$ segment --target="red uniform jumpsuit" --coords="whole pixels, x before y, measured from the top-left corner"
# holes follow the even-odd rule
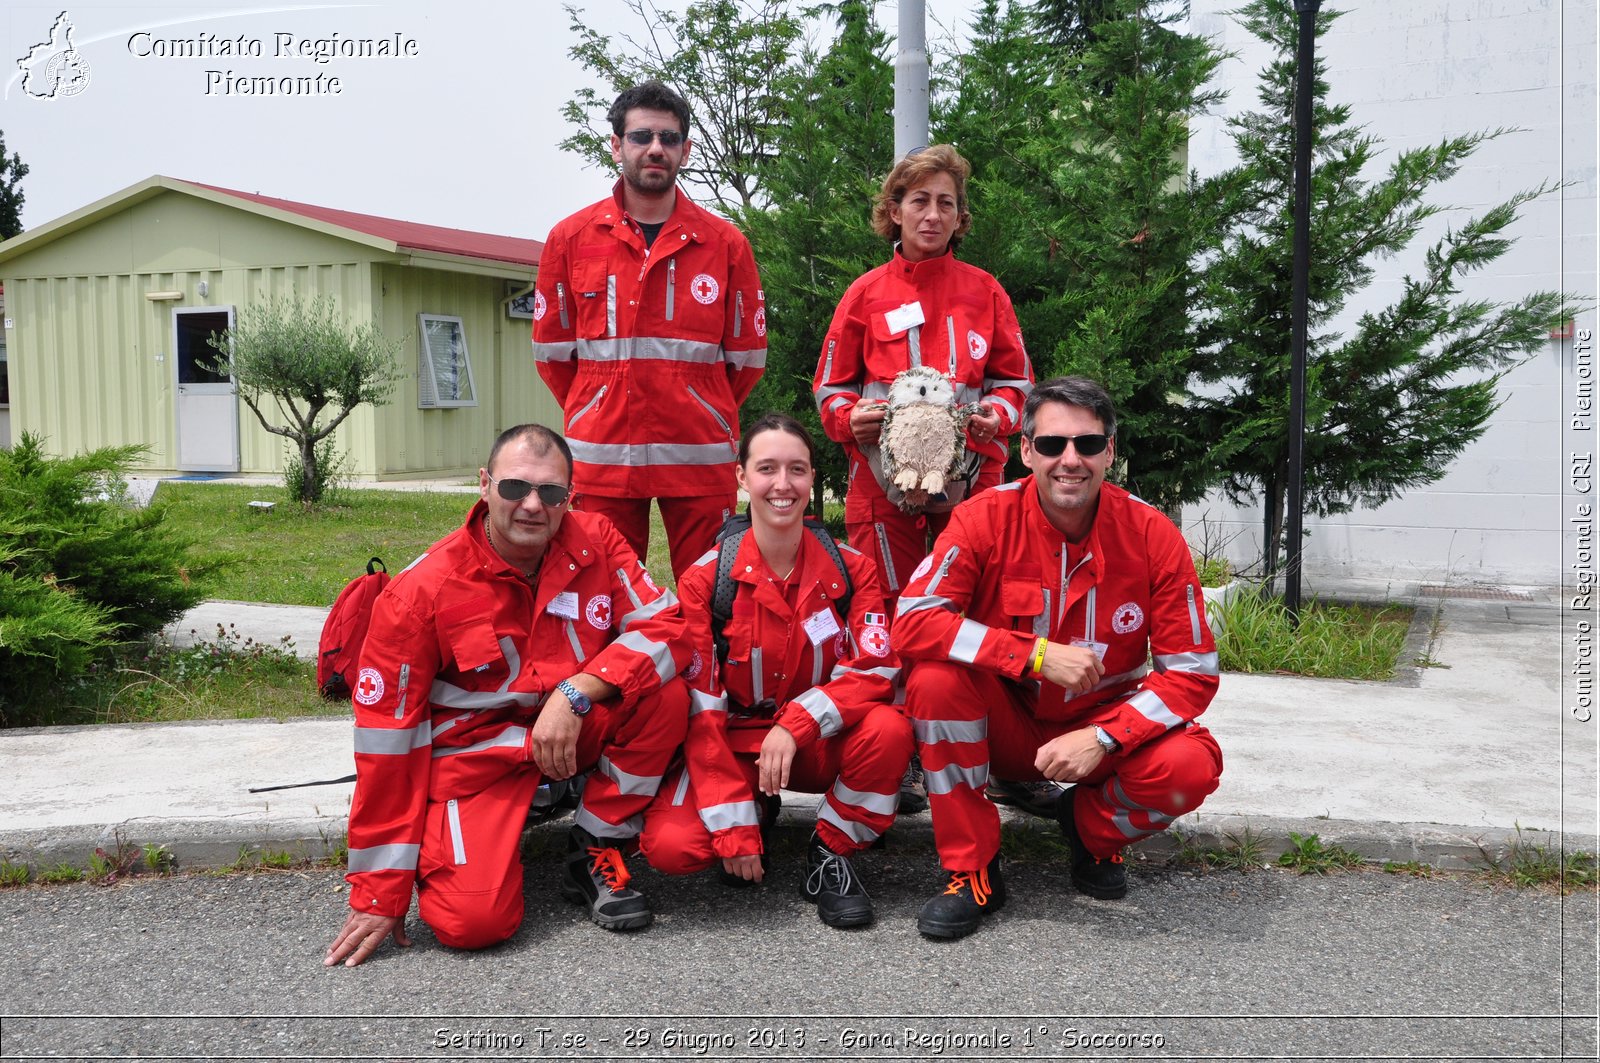
[[[563,430],[574,455],[574,506],[610,516],[641,558],[646,554],[649,498],[660,497],[674,574],[680,576],[710,545],[736,499],[735,463],[740,432],[738,410],[764,371],[767,344],[764,296],[748,241],[732,224],[697,206],[679,188],[673,212],[648,248],[636,223],[622,208],[620,180],[612,196],[557,223],[544,247],[538,272],[532,338],[539,373],[563,409]]]
[[[350,907],[386,916],[405,916],[415,884],[420,914],[444,944],[473,949],[505,939],[518,929],[523,911],[519,839],[541,774],[531,755],[530,733],[541,706],[559,681],[584,671],[620,688],[620,697],[596,704],[583,722],[576,754],[580,770],[592,768],[576,821],[593,835],[614,843],[637,836],[644,812],[686,731],[688,690],[675,678],[684,623],[672,593],[657,588],[615,528],[594,515],[568,512],[546,550],[536,587],[503,561],[484,540],[485,503],[477,502],[463,527],[438,542],[392,581],[376,601],[354,688],[356,784],[349,820]]]
[[[890,262],[859,277],[846,292],[832,319],[814,380],[814,393],[826,435],[845,446],[851,476],[846,501],[846,521],[851,544],[875,560],[883,587],[891,597],[902,591],[912,568],[926,555],[929,543],[945,525],[955,502],[1002,481],[1009,436],[1019,428],[1023,403],[1034,381],[1010,298],[993,276],[948,254],[912,264],[896,252]],[[951,486],[949,501],[932,503],[923,515],[907,514],[889,500],[877,477],[878,447],[859,448],[849,427],[851,411],[860,400],[884,400],[897,373],[922,364],[954,378],[957,404],[986,400],[1000,416],[1000,430],[993,440],[980,444],[967,436],[967,449],[982,458],[972,485]],[[905,327],[901,307],[918,307],[922,323]]]
[[[1218,659],[1190,554],[1181,533],[1158,511],[1113,485],[1103,484],[1093,525],[1085,541],[1070,545],[1044,516],[1033,477],[995,489],[960,506],[897,605],[896,646],[912,667],[906,694],[926,775],[937,848],[944,868],[955,871],[984,867],[1000,848],[999,812],[983,795],[990,773],[1009,779],[1038,780],[1035,756],[1040,745],[1068,731],[1098,724],[1122,745],[1078,786],[1074,812],[1080,836],[1091,854],[1104,859],[1135,839],[1160,832],[1215,790],[1222,767],[1220,750],[1207,730],[1194,722],[1218,688]],[[1091,692],[1068,699],[1060,686],[1029,678],[1033,648],[1039,635],[1058,643],[1103,644],[1104,677]]]
[[[849,547],[840,547],[852,585],[848,619],[839,614],[836,601],[845,591],[839,571],[822,546],[807,533],[791,579],[778,580],[762,557],[752,533],[741,543],[732,574],[739,588],[724,632],[729,652],[720,674],[715,667],[710,607],[717,565],[716,551],[709,553],[681,580],[680,589],[694,659],[684,675],[691,688],[692,703],[684,766],[670,774],[647,814],[640,850],[656,869],[683,875],[704,869],[720,858],[762,853],[755,756],[774,722],[792,732],[798,745],[788,789],[827,794],[818,812],[817,834],[834,851],[847,856],[868,846],[893,823],[900,780],[913,749],[910,723],[890,702],[899,664],[890,643],[884,602],[869,560]]]

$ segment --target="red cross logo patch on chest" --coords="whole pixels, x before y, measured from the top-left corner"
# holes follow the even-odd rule
[[[690,285],[690,291],[693,298],[703,305],[709,305],[715,302],[720,292],[720,288],[716,279],[708,274],[702,273],[695,276]]]
[[[1144,622],[1144,615],[1139,605],[1130,601],[1117,608],[1113,614],[1112,625],[1114,630],[1119,634],[1128,634],[1137,629]]]
[[[605,631],[611,627],[612,619],[612,601],[609,595],[598,595],[590,599],[586,609],[586,618],[591,625],[599,630]]]

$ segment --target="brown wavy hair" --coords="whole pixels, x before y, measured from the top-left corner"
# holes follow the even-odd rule
[[[892,243],[900,240],[900,227],[891,217],[891,206],[900,203],[908,191],[939,173],[948,173],[955,182],[958,214],[957,226],[950,242],[950,249],[954,250],[971,227],[971,216],[968,209],[967,183],[971,170],[970,164],[950,144],[940,144],[910,152],[896,164],[886,177],[873,206],[872,223],[875,231]]]

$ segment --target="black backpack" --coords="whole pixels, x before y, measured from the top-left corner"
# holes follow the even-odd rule
[[[726,660],[729,646],[723,630],[732,613],[732,606],[737,593],[737,585],[731,574],[740,547],[751,528],[751,516],[746,512],[732,515],[725,520],[716,537],[718,555],[715,580],[711,600],[712,631],[717,666]],[[848,570],[837,545],[822,523],[808,516],[804,521],[805,528],[818,540],[838,570],[844,585],[844,593],[835,603],[843,620],[848,624],[853,587]]]

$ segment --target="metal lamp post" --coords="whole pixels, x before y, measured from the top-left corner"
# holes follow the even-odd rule
[[[1293,207],[1294,213],[1292,295],[1292,332],[1286,533],[1287,547],[1284,604],[1295,624],[1300,614],[1303,523],[1305,407],[1305,376],[1307,352],[1310,244],[1311,166],[1314,81],[1315,22],[1321,0],[1293,0],[1298,15],[1296,81],[1293,116],[1295,131]]]

